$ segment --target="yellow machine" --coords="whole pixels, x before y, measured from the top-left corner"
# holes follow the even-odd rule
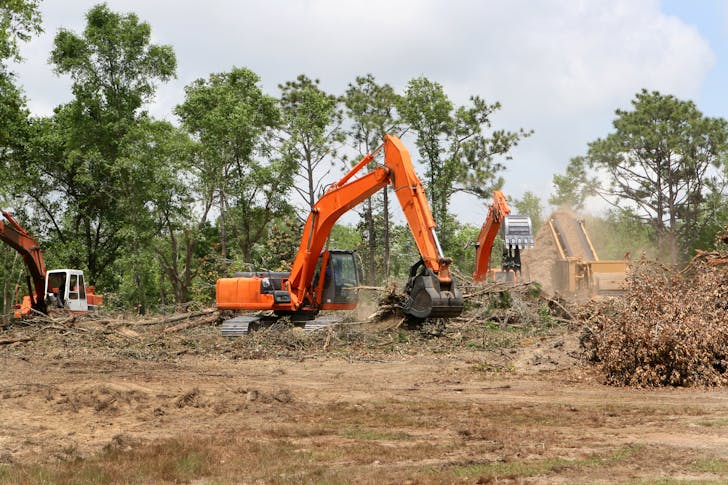
[[[583,220],[578,220],[570,214],[565,212],[556,212],[548,219],[548,226],[556,246],[559,258],[555,263],[552,273],[553,286],[555,290],[564,293],[573,294],[577,293],[606,296],[623,294],[625,287],[625,280],[627,268],[627,260],[600,260],[586,230]]]

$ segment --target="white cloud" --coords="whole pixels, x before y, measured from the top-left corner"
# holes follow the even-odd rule
[[[552,174],[563,170],[570,157],[584,153],[587,143],[608,133],[615,108],[625,108],[641,88],[655,89],[689,99],[698,95],[704,78],[716,61],[710,47],[695,28],[661,13],[659,0],[610,0],[594,1],[554,0],[532,1],[427,0],[347,2],[336,0],[250,0],[245,2],[149,0],[107,0],[110,9],[122,12],[134,11],[152,26],[155,42],[173,45],[178,57],[178,79],[160,88],[157,102],[150,110],[155,116],[171,118],[171,109],[184,99],[183,87],[194,79],[230,69],[233,65],[249,67],[259,74],[267,91],[277,94],[277,86],[301,73],[320,78],[324,87],[340,94],[357,75],[373,73],[380,82],[387,82],[401,90],[412,77],[425,76],[442,84],[457,103],[465,103],[473,93],[504,105],[496,119],[498,127],[535,129],[535,135],[521,143],[508,167],[506,190],[515,197],[530,189],[546,199],[550,191]],[[46,115],[54,106],[70,98],[68,80],[55,78],[46,62],[59,25],[81,32],[85,13],[95,2],[87,0],[44,1],[43,5],[46,34],[32,41],[23,51],[28,60],[17,69],[34,111]],[[479,223],[485,214],[463,211],[463,220]]]

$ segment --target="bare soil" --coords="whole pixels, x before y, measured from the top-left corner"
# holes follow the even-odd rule
[[[0,483],[630,483],[691,481],[723,483],[728,479],[728,393],[723,389],[638,389],[607,386],[580,353],[579,330],[557,325],[500,327],[464,319],[449,323],[445,328],[404,329],[395,321],[344,326],[311,334],[297,329],[270,329],[242,338],[222,338],[219,326],[206,324],[164,333],[164,324],[152,325],[89,321],[10,327],[0,334],[0,417]]]

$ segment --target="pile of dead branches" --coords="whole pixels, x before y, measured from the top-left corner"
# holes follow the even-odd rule
[[[566,303],[558,298],[548,296],[537,283],[491,283],[477,285],[471,284],[462,285],[463,295],[466,302],[466,308],[460,319],[470,321],[491,322],[503,325],[540,325],[558,323],[569,323],[574,319]]]
[[[728,383],[728,263],[725,253],[700,252],[685,269],[677,271],[655,262],[641,261],[631,265],[627,295],[624,300],[614,300],[594,306],[585,326],[584,345],[601,367],[610,384],[636,386],[666,386],[723,385]]]

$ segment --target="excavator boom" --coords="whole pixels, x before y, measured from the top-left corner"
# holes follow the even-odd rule
[[[0,240],[6,243],[20,254],[24,262],[29,274],[28,287],[29,295],[31,295],[31,307],[35,310],[46,314],[45,291],[45,283],[46,269],[42,251],[36,240],[32,237],[28,231],[24,228],[6,211],[2,210],[2,214],[7,222],[0,220]]]
[[[218,280],[216,298],[218,309],[273,310],[280,314],[305,314],[314,315],[321,309],[334,309],[347,307],[323,300],[324,284],[321,279],[322,275],[330,273],[329,252],[323,250],[335,223],[342,215],[378,191],[391,184],[397,196],[421,255],[421,270],[413,271],[407,286],[403,309],[414,317],[421,318],[459,315],[463,306],[462,297],[449,273],[450,260],[443,257],[435,232],[435,224],[421,184],[414,171],[409,153],[397,137],[386,135],[382,146],[361,160],[317,201],[307,218],[299,248],[290,274],[274,274],[274,283],[270,284],[270,277],[263,273],[254,273]],[[355,178],[383,147],[385,164]]]

